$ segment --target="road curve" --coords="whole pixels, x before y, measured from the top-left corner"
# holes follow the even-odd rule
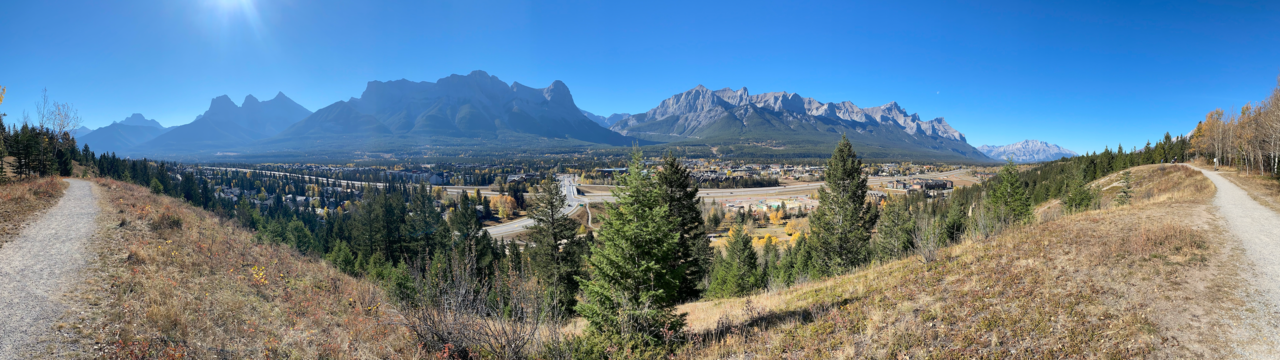
[[[85,245],[93,234],[99,209],[90,183],[84,180],[66,179],[71,184],[57,204],[23,229],[20,236],[0,248],[0,360],[28,358],[22,353],[35,350],[41,334],[47,333],[64,308],[57,296],[74,280],[79,269],[87,262]]]

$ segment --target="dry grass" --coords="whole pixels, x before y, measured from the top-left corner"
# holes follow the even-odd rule
[[[94,269],[73,297],[71,325],[61,331],[78,339],[83,356],[114,358],[171,358],[175,357],[224,358],[409,358],[424,356],[383,297],[383,291],[374,284],[347,276],[317,258],[302,256],[288,246],[255,244],[251,233],[208,212],[188,206],[175,199],[151,194],[144,187],[108,180],[97,180],[96,190],[104,213],[98,218],[101,228],[93,246],[98,256]]]
[[[1246,174],[1238,172],[1222,172],[1221,175],[1247,191],[1257,202],[1272,209],[1273,211],[1280,212],[1280,181],[1273,177],[1257,175],[1256,172],[1251,174]]]
[[[869,266],[853,274],[750,297],[692,303],[679,307],[688,314],[693,341],[679,356],[684,358],[1070,358],[1203,357],[1229,353],[1229,346],[1215,328],[1228,325],[1230,310],[1243,305],[1233,291],[1238,275],[1206,210],[1215,188],[1192,168],[1147,166],[1135,169],[1135,204],[1069,215],[1011,231],[986,242],[968,242],[939,251],[939,261],[924,263],[917,257]]]
[[[63,194],[68,184],[55,176],[41,179],[32,179],[21,181],[16,181],[0,186],[0,246],[18,234],[23,225],[36,214],[56,204]]]

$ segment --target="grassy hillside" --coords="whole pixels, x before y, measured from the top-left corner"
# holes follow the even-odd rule
[[[1185,167],[1151,165],[1135,168],[1135,204],[1048,218],[990,239],[971,239],[941,251],[937,261],[926,263],[918,256],[868,266],[853,274],[743,298],[699,302],[683,305],[679,311],[688,313],[693,341],[679,355],[690,358],[1070,358],[1201,357],[1230,352],[1229,341],[1213,328],[1230,324],[1240,301],[1233,290],[1240,281],[1236,266],[1206,211],[1215,187],[1197,172]],[[1117,189],[1103,190],[1103,201],[1109,201]]]
[[[98,256],[95,267],[74,298],[73,315],[58,327],[78,343],[67,344],[84,356],[114,358],[164,357],[229,358],[380,358],[421,356],[410,335],[395,322],[396,316],[377,285],[345,275],[319,259],[302,256],[287,245],[256,244],[252,233],[211,213],[187,205],[174,198],[154,195],[141,187],[112,180],[96,180],[103,215],[99,219],[101,229],[93,247]]]
[[[68,184],[53,177],[20,181],[12,181],[6,184],[0,185],[0,246],[18,234],[22,225],[40,211],[53,206],[62,196]]]

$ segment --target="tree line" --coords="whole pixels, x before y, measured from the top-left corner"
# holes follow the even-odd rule
[[[1256,103],[1246,104],[1238,109],[1238,114],[1217,109],[1208,113],[1203,121],[1199,122],[1191,136],[1191,142],[1194,152],[1211,162],[1215,160],[1222,165],[1239,167],[1243,171],[1280,178],[1280,172],[1277,168],[1280,163],[1280,85],[1278,85],[1267,98]]]
[[[5,120],[8,114],[0,114],[0,184],[10,180],[7,168],[12,170],[14,176],[21,179],[54,175],[72,176],[74,161],[86,160],[87,146],[82,150],[76,147],[76,141],[69,132],[80,125],[81,120],[77,111],[71,104],[51,101],[45,91],[36,103],[36,116],[34,120],[24,111],[21,124],[6,125]],[[0,103],[3,103],[5,88],[0,87]],[[13,157],[12,161],[8,163],[3,159]]]

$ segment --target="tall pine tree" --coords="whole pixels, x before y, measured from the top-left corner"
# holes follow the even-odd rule
[[[675,306],[680,298],[678,293],[686,273],[684,266],[679,264],[680,238],[678,227],[670,221],[667,206],[663,205],[664,194],[661,187],[650,175],[638,150],[633,155],[626,175],[621,176],[613,195],[617,200],[608,210],[597,239],[597,245],[588,258],[588,277],[583,280],[584,299],[576,307],[577,312],[588,321],[588,333],[606,336],[620,336],[656,345],[662,337],[663,331],[681,331],[684,324],[684,314],[675,314]]]
[[[1024,185],[1018,176],[1018,171],[1012,160],[1007,160],[1007,162],[998,173],[990,193],[987,204],[995,213],[996,218],[1003,223],[1018,223],[1030,220],[1032,214],[1030,200]]]
[[[707,292],[709,297],[718,298],[725,298],[746,295],[762,287],[763,280],[760,274],[757,254],[752,244],[752,239],[741,226],[735,226],[731,237],[726,243],[725,255],[716,257],[713,274]]]
[[[699,206],[698,184],[694,183],[690,171],[669,151],[663,160],[662,168],[657,174],[657,181],[662,189],[662,201],[668,208],[668,216],[671,222],[675,224],[680,234],[680,249],[679,260],[686,270],[678,295],[681,301],[693,300],[701,296],[698,286],[708,274],[713,254],[707,237],[701,210]]]
[[[582,262],[588,246],[583,239],[577,239],[577,228],[582,225],[562,211],[567,205],[567,197],[559,183],[554,181],[547,181],[539,185],[528,215],[536,223],[529,227],[530,233],[529,238],[531,246],[526,251],[535,275],[547,291],[546,297],[559,312],[565,315],[577,305],[576,297],[580,287],[578,279],[582,277]]]
[[[813,277],[823,277],[847,271],[869,259],[871,231],[878,218],[874,205],[866,202],[867,180],[861,169],[862,163],[853,150],[848,138],[843,136],[827,163],[825,187],[818,189],[819,205],[810,216],[811,236],[809,243],[812,258],[809,262],[807,272]]]

